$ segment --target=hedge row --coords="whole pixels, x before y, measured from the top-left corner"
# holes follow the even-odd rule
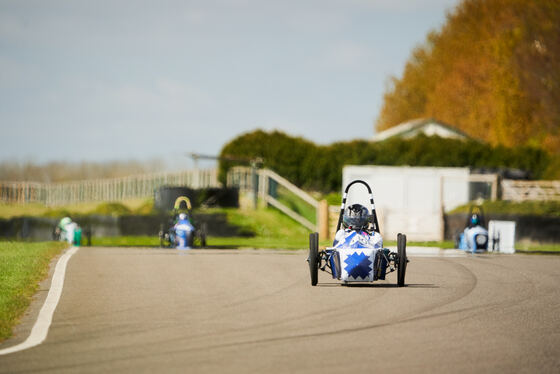
[[[258,130],[238,136],[224,146],[221,152],[221,157],[252,158],[260,157],[264,159],[264,167],[271,169],[300,187],[325,192],[336,191],[340,189],[342,178],[342,166],[347,165],[382,165],[397,166],[401,165],[418,166],[493,168],[513,168],[529,171],[533,178],[541,178],[545,172],[550,161],[549,154],[541,149],[529,147],[509,148],[501,146],[494,147],[475,141],[465,141],[420,135],[412,139],[392,139],[376,143],[360,140],[340,142],[325,146],[318,145],[300,137],[293,137],[279,131],[267,132]],[[220,161],[220,181],[225,182],[227,172],[230,167],[239,164],[231,161]]]

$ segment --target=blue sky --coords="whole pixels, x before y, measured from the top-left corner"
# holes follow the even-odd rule
[[[453,10],[459,0],[389,0],[263,1],[241,0],[185,1],[0,1],[0,161],[11,160],[42,162],[58,160],[184,159],[184,152],[217,154],[225,143],[240,134],[259,128],[268,130],[277,129],[321,143],[372,137],[387,80],[392,75],[400,75],[413,47],[423,42],[428,31],[441,27],[447,11]]]

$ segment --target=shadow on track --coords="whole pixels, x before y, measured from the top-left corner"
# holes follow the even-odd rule
[[[397,286],[399,285],[393,284],[381,283],[377,284],[371,283],[350,283],[346,284],[337,282],[338,283],[318,283],[316,287],[337,287],[360,288],[427,288],[440,288],[439,286],[432,284],[406,284],[402,287]]]

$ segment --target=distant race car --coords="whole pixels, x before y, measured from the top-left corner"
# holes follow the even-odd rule
[[[52,234],[52,239],[56,241],[66,241],[73,245],[80,246],[82,241],[82,228],[75,222],[69,217],[63,217],[53,229]],[[90,239],[87,241],[90,242]]]
[[[176,199],[172,215],[168,221],[160,225],[159,236],[161,247],[169,247],[181,249],[190,249],[196,246],[202,247],[206,247],[206,224],[202,223],[199,227],[192,219],[192,205],[187,197],[182,196]]]
[[[354,282],[371,282],[385,279],[387,273],[397,271],[397,285],[400,287],[405,285],[405,275],[408,261],[406,253],[406,235],[399,233],[397,237],[397,252],[392,252],[388,249],[382,247],[382,241],[372,191],[369,185],[361,180],[355,180],[347,186],[344,193],[333,246],[320,251],[318,244],[318,233],[311,233],[309,239],[309,251],[308,262],[312,286],[316,286],[318,282],[318,269],[331,274],[333,279],[341,280],[345,285]],[[371,211],[361,204],[356,204],[346,207],[346,201],[350,187],[356,184],[361,184],[366,187],[370,196]]]
[[[489,247],[489,237],[484,216],[483,210],[481,206],[471,206],[467,220],[465,229],[461,232],[457,234],[455,240],[456,248],[467,251],[476,252],[487,251]]]

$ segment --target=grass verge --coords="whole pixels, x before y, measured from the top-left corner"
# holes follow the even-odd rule
[[[286,249],[290,250],[303,249],[307,249],[309,244],[308,233],[299,235],[279,237],[265,237],[261,236],[251,237],[214,237],[210,236],[208,239],[208,248],[236,249],[249,248]],[[92,246],[117,247],[159,247],[159,239],[155,236],[122,236],[120,237],[96,237],[92,238]],[[560,244],[554,244],[522,243],[516,245],[517,250],[521,252],[538,253],[560,253]],[[433,247],[445,249],[455,249],[454,241],[433,241],[423,242],[409,241],[406,246]],[[332,240],[324,240],[319,243],[321,248],[332,246]],[[384,241],[384,247],[396,247],[396,241],[389,241]]]
[[[0,202],[0,218],[6,219],[23,216],[42,216],[53,217],[76,216],[88,214],[123,214],[127,213],[140,214],[149,214],[153,206],[153,199],[130,199],[116,203],[108,203],[92,202],[82,203],[65,206],[59,206],[54,208],[50,208],[45,205],[37,203],[23,204],[8,203]]]
[[[434,247],[444,249],[451,249],[455,248],[455,243],[452,241],[427,241],[423,242],[415,241],[407,241],[407,247],[417,246],[418,247]],[[392,247],[397,245],[397,242],[393,240],[384,240],[383,243],[385,247]]]
[[[286,249],[290,250],[307,249],[309,244],[309,235],[305,234],[285,237],[265,237],[261,236],[249,237],[219,237],[211,236],[207,238],[208,248],[225,249],[261,248],[270,249]],[[92,245],[103,247],[159,247],[159,238],[155,236],[123,236],[119,237],[96,237],[92,238]],[[326,247],[331,245],[333,241],[322,241],[319,245]]]
[[[526,215],[551,216],[560,216],[560,201],[525,201],[521,202],[503,201],[484,201],[482,205],[485,214],[503,214]],[[470,208],[471,204],[467,204],[454,209],[449,213],[468,213]]]
[[[518,251],[529,253],[560,253],[560,244],[543,244],[531,242],[520,242],[515,244]]]
[[[225,213],[229,223],[238,226],[243,236],[229,237],[219,237],[209,236],[207,240],[208,244],[211,248],[260,248],[283,249],[300,249],[308,247],[308,239],[310,231],[275,209],[269,208],[263,208],[255,210],[228,209],[209,209],[204,211],[210,213]],[[159,237],[153,236],[92,237],[92,246],[128,246],[155,247],[159,246]]]
[[[0,341],[4,340],[11,336],[13,327],[19,320],[29,305],[32,297],[38,289],[39,282],[47,276],[50,261],[66,247],[67,243],[55,242],[25,243],[20,242],[0,242]]]
[[[117,237],[92,237],[92,246],[107,247],[158,247],[160,244],[158,236],[119,236]]]
[[[207,238],[208,248],[234,249],[249,248],[286,249],[300,249],[307,248],[308,244],[308,236],[283,238],[275,237],[264,237],[260,236],[254,237],[215,237],[211,236]],[[160,247],[159,238],[156,236],[123,236],[119,237],[96,237],[92,238],[92,245],[104,247]]]
[[[255,210],[247,210],[228,208],[217,211],[225,212],[229,223],[240,227],[242,232],[254,234],[255,239],[259,237],[264,238],[278,239],[291,241],[293,239],[301,237],[307,238],[310,231],[274,208],[263,208]]]
[[[298,214],[306,219],[310,222],[315,224],[317,219],[316,214],[316,209],[308,203],[282,186],[278,186],[277,191],[277,198],[279,202],[280,202]]]

